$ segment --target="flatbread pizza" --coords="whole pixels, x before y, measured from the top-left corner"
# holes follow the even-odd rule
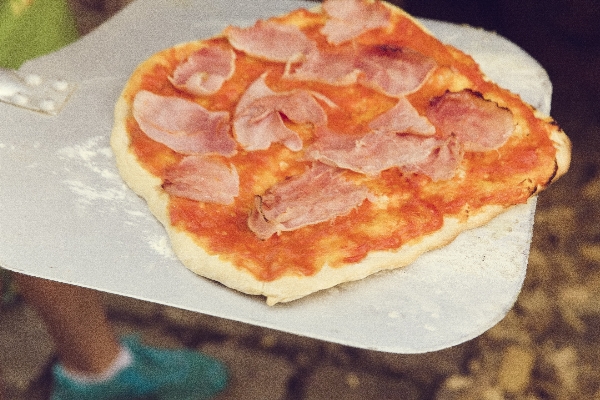
[[[567,171],[570,161],[570,140],[551,118],[538,112],[516,95],[488,80],[471,57],[437,39],[409,14],[385,2],[362,0],[328,0],[313,9],[300,9],[244,27],[231,26],[215,37],[180,44],[151,55],[133,72],[117,102],[111,142],[119,171],[126,183],[147,202],[150,210],[167,230],[175,253],[187,269],[246,294],[266,296],[268,305],[290,301],[345,282],[362,279],[377,272],[406,266],[427,251],[445,246],[464,231],[482,225],[514,205],[525,203]]]

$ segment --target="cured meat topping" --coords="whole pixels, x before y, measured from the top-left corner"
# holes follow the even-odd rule
[[[386,27],[390,23],[391,12],[379,2],[366,2],[358,0],[328,0],[323,3],[323,7],[325,11],[330,17],[321,30],[321,33],[326,36],[328,41],[333,44],[339,44],[353,39],[368,31],[373,29]]]
[[[309,92],[300,90],[284,93],[277,93],[268,88],[264,80],[264,76],[260,76],[247,90],[238,103],[234,117],[234,131],[237,141],[247,150],[256,150],[267,149],[273,142],[281,142],[292,151],[300,151],[303,146],[302,140],[298,134],[285,126],[282,115],[297,123],[311,123],[315,125],[322,125],[326,123],[327,117],[324,110]]]
[[[307,52],[311,49],[315,47],[315,43],[306,37],[304,33],[298,28],[292,25],[285,25],[267,21],[258,21],[254,26],[247,28],[240,28],[233,26],[227,27],[225,34],[234,48],[254,56],[271,61],[285,62]]]
[[[419,89],[436,65],[433,59],[411,49],[383,44],[385,45],[372,46],[361,49],[356,64],[363,73],[358,82],[394,97],[411,93]]]
[[[463,145],[466,151],[486,151],[496,149],[505,143],[514,130],[513,116],[510,110],[500,107],[494,102],[484,99],[481,94],[468,90],[454,93],[448,92],[438,98],[432,99],[426,115],[442,136],[448,137],[455,135]]]
[[[357,82],[393,97],[397,97],[414,92],[419,89],[436,66],[435,60],[411,49],[383,44],[376,46],[365,46],[351,45],[341,46],[333,50],[322,51],[314,48],[303,57],[291,62],[287,69],[286,78],[291,79],[310,81],[319,81],[335,85],[347,85]]]
[[[267,239],[276,233],[294,230],[305,226],[327,221],[339,216],[347,214],[362,203],[368,197],[368,188],[358,185],[344,178],[341,170],[317,163],[304,173],[281,182],[272,187],[265,193],[255,198],[255,207],[252,211],[248,220],[248,227],[261,239]]]
[[[227,205],[232,203],[239,193],[239,176],[234,166],[228,164],[221,160],[210,158],[206,156],[187,156],[166,171],[164,177],[163,189],[171,195],[190,199],[203,202],[223,204]]]
[[[453,179],[466,153],[497,149],[504,144],[514,130],[512,113],[472,90],[452,91],[430,99],[428,106],[417,109],[409,102],[410,95],[422,87],[438,65],[434,59],[410,48],[386,41],[369,44],[353,40],[364,32],[385,27],[390,23],[390,11],[379,2],[355,0],[327,0],[322,4],[328,19],[318,31],[326,40],[314,40],[297,26],[283,24],[274,20],[260,21],[250,28],[229,27],[223,32],[228,41],[216,42],[193,52],[176,66],[169,79],[176,89],[197,96],[209,96],[218,92],[236,71],[238,59],[255,60],[280,67],[268,68],[244,86],[232,105],[221,111],[210,111],[194,101],[173,96],[158,95],[146,90],[139,91],[133,100],[133,115],[141,130],[150,138],[185,156],[165,170],[163,189],[170,195],[208,203],[231,204],[240,192],[240,177],[235,167],[222,158],[236,156],[238,144],[245,152],[265,151],[277,142],[296,154],[299,161],[315,163],[309,170],[273,186],[264,193],[254,193],[255,203],[248,221],[249,228],[262,240],[275,234],[334,219],[349,212],[363,202],[370,191],[344,178],[344,174],[357,173],[369,177],[379,177],[383,171],[396,168],[404,174],[421,174],[434,181]],[[328,112],[341,108],[326,96],[319,85],[331,85],[336,88],[362,87],[367,91],[394,101],[394,105],[363,123],[364,132],[346,132],[334,124],[330,128]],[[267,85],[267,78],[276,85],[277,91]],[[352,104],[361,104],[357,97]]]
[[[320,8],[301,9],[242,28],[230,27],[211,39],[194,41],[163,50],[136,69],[118,104],[118,111],[131,111],[113,129],[119,165],[138,165],[162,182],[162,191],[150,201],[165,203],[169,227],[191,238],[219,267],[230,264],[242,274],[248,273],[257,280],[261,290],[279,284],[281,277],[319,277],[321,272],[345,275],[346,265],[370,266],[381,251],[398,258],[407,244],[424,244],[420,239],[447,229],[447,218],[456,219],[466,227],[475,214],[523,203],[534,193],[565,172],[568,165],[568,141],[558,127],[538,115],[519,98],[486,79],[472,57],[432,37],[414,19],[378,0],[324,0]],[[156,179],[147,179],[148,189],[156,190]]]
[[[222,86],[224,82],[233,76],[235,69],[235,53],[230,49],[224,49],[220,47],[207,47],[199,50],[190,55],[186,61],[178,65],[170,79],[175,87],[191,94],[200,95],[208,95],[216,93]]]
[[[374,176],[385,170],[394,167],[414,167],[424,163],[436,149],[443,145],[443,141],[433,137],[423,137],[415,135],[398,134],[393,132],[383,131],[372,131],[362,135],[349,135],[333,132],[323,128],[318,131],[318,138],[308,150],[309,157],[327,164],[365,174]]]
[[[409,133],[419,135],[430,136],[435,134],[435,127],[431,124],[427,118],[419,115],[417,110],[412,105],[405,97],[400,97],[396,105],[392,108],[379,116],[369,123],[369,127],[374,130],[385,131],[399,133]]]
[[[163,144],[177,152],[185,154],[207,154],[211,153],[229,156],[235,154],[237,145],[229,133],[229,113],[225,111],[208,111],[197,103],[177,97],[161,96],[144,90],[137,93],[133,101],[132,112],[135,119],[144,133],[154,140]]]

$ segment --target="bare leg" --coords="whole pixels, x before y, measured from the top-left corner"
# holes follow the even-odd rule
[[[0,380],[0,400],[3,400],[4,398],[3,394],[4,392],[4,384],[2,380]],[[0,280],[0,298],[2,297],[3,291],[3,286],[1,278]],[[1,304],[0,306],[0,313],[1,311]]]
[[[3,397],[4,389],[3,390],[4,385],[2,381],[0,379],[0,400],[1,400],[5,397]],[[1,278],[0,280],[0,298],[2,298],[3,292],[3,284]],[[0,305],[0,312],[1,310],[1,303]]]
[[[20,274],[15,274],[15,278],[21,293],[29,304],[34,307],[46,324],[48,330],[54,341],[60,362],[64,368],[73,372],[86,373],[99,373],[105,371],[116,358],[120,350],[120,346],[106,318],[105,311],[98,292],[80,287],[42,279]]]

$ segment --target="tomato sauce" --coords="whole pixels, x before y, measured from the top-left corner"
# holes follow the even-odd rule
[[[523,105],[517,97],[484,80],[477,66],[471,57],[441,43],[423,32],[410,19],[394,16],[397,22],[393,31],[376,30],[359,38],[362,44],[385,44],[409,47],[435,59],[438,66],[419,91],[407,97],[422,115],[433,97],[443,94],[447,89],[451,73],[459,73],[472,89],[498,100],[500,104],[516,110],[519,124],[523,124],[524,137],[512,139],[500,149],[484,153],[466,153],[460,171],[452,180],[434,182],[424,175],[406,174],[395,168],[383,172],[380,179],[370,179],[365,182],[373,192],[390,199],[386,210],[367,200],[349,214],[330,221],[275,235],[267,240],[260,240],[249,229],[246,222],[256,194],[261,194],[273,183],[300,172],[306,166],[305,162],[296,160],[298,155],[275,143],[266,151],[247,152],[241,150],[229,160],[237,167],[240,178],[240,193],[232,206],[210,204],[174,197],[170,199],[169,212],[172,224],[194,234],[197,241],[206,251],[249,271],[259,280],[270,281],[285,275],[313,275],[326,264],[337,267],[363,260],[371,251],[396,249],[409,242],[442,228],[444,216],[460,215],[466,209],[473,209],[492,204],[506,206],[526,202],[536,186],[546,184],[554,167],[555,150],[547,134],[549,124],[536,119],[528,106]],[[308,87],[325,95],[340,107],[327,110],[330,129],[340,132],[357,133],[366,131],[369,120],[395,105],[394,99],[359,85],[341,87],[309,82]],[[260,61],[236,51],[236,77],[226,82],[218,93],[210,97],[198,97],[193,99],[210,110],[226,110],[233,114],[237,101],[247,86],[268,70],[267,85],[278,91],[291,90],[298,86],[297,82],[279,79],[285,71],[282,64]],[[160,53],[163,61],[143,73],[130,92],[130,102],[138,90],[145,89],[161,95],[182,95],[169,83],[168,78],[174,67],[199,45],[191,43]],[[151,173],[161,176],[168,167],[179,161],[182,156],[151,140],[140,130],[132,116],[128,118],[127,125],[133,149],[138,158]],[[288,19],[302,21],[306,35],[316,39],[321,47],[328,46],[317,32],[324,16],[301,10],[291,14]],[[228,46],[226,39],[217,38],[209,40],[213,45]],[[303,140],[310,144],[310,133],[303,133]],[[282,170],[279,166],[282,162],[290,167]]]

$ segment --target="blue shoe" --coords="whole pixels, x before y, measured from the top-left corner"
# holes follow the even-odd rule
[[[63,368],[59,365],[53,366],[54,386],[51,400],[122,400],[144,399],[171,400],[194,400],[209,399],[224,389],[227,384],[228,376],[226,368],[221,362],[200,353],[188,350],[167,350],[148,347],[141,344],[136,338],[128,337],[123,340],[123,345],[130,350],[133,360],[132,364],[107,382],[88,384],[75,382],[65,375]]]

